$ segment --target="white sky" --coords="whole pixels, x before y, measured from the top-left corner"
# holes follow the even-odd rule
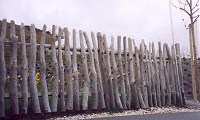
[[[145,39],[146,42],[151,41],[157,42],[158,41],[165,42],[170,44],[172,43],[170,23],[169,10],[169,5],[168,0],[0,0],[0,19],[6,18],[8,21],[13,20],[18,24],[22,22],[29,26],[33,22],[38,28],[42,29],[43,24],[47,24],[49,31],[53,24],[64,27],[68,27],[70,31],[75,28],[78,32],[78,30],[99,32],[99,31],[108,35],[107,39],[110,39],[110,34],[115,36],[119,35],[131,37],[135,39],[137,44],[141,39]],[[181,43],[182,51],[185,52],[189,47],[188,32],[185,28],[182,19],[180,10],[172,7],[174,29],[175,41]],[[187,17],[184,13],[183,18],[186,19],[187,24]]]

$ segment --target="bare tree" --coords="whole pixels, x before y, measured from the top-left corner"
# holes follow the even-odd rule
[[[192,77],[193,94],[193,99],[196,100],[197,100],[197,91],[196,86],[197,88],[197,84],[199,81],[197,71],[198,70],[197,67],[197,53],[195,39],[194,27],[195,21],[196,23],[199,17],[198,10],[199,12],[199,0],[174,0],[173,2],[178,2],[179,6],[179,7],[175,5],[172,3],[171,4],[175,7],[179,9],[188,15],[190,19],[190,22],[188,26],[189,27],[190,41],[190,49],[191,61]],[[200,100],[200,91],[198,93],[198,100]],[[200,90],[200,84],[198,84],[198,89]]]

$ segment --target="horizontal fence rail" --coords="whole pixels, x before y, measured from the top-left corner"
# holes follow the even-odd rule
[[[95,35],[92,31],[90,35],[80,30],[77,35],[76,30],[73,30],[71,38],[67,28],[60,28],[56,34],[56,27],[52,26],[52,33],[51,44],[45,44],[46,38],[46,31],[47,27],[45,24],[43,28],[40,43],[36,43],[36,30],[33,24],[30,27],[30,33],[29,44],[25,40],[26,33],[22,22],[20,28],[20,34],[16,35],[15,23],[12,20],[8,31],[6,28],[8,22],[4,19],[1,26],[0,47],[0,117],[4,117],[12,115],[39,113],[46,113],[72,111],[101,110],[107,109],[108,111],[118,109],[122,110],[131,109],[143,109],[151,107],[158,107],[175,105],[182,106],[185,104],[185,99],[183,85],[183,77],[180,51],[180,47],[178,43],[171,46],[164,44],[158,43],[158,52],[156,52],[154,42],[147,44],[142,40],[139,47],[135,45],[134,39],[118,36],[116,40],[112,35],[111,38],[107,38],[106,35],[99,32]],[[64,48],[61,44],[61,39],[64,34]],[[51,48],[48,53],[44,52],[46,48]],[[5,37],[9,30],[10,38]],[[117,42],[117,50],[115,50],[114,43]],[[106,42],[111,39],[111,46]],[[77,49],[77,44],[80,44],[80,49]],[[54,44],[58,40],[58,47]],[[70,43],[73,43],[72,47],[70,49]]]

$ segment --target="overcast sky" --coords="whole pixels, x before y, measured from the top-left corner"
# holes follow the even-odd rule
[[[64,27],[68,27],[70,31],[75,28],[78,32],[78,30],[99,32],[99,31],[108,35],[107,39],[110,39],[110,34],[115,36],[120,35],[124,36],[125,35],[131,37],[135,39],[137,44],[141,39],[145,39],[145,41],[153,41],[155,42],[160,41],[165,42],[171,44],[172,42],[170,22],[169,5],[169,0],[0,0],[0,19],[6,18],[8,21],[13,20],[18,24],[22,22],[27,25],[34,23],[38,28],[42,29],[43,24],[47,24],[49,31],[53,24]],[[172,7],[173,21],[174,34],[175,38],[175,42],[181,42],[181,47],[185,49],[182,50],[185,51],[189,48],[188,31],[185,29],[180,10]],[[185,23],[188,24],[188,18],[183,12],[183,18],[185,19]]]

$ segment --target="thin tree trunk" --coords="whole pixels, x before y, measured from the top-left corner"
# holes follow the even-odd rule
[[[131,107],[131,96],[132,98],[131,94],[131,90],[129,80],[128,67],[127,52],[126,37],[123,38],[124,50],[124,56],[125,70],[125,79],[126,83],[125,81],[126,84],[125,84],[127,91],[127,108],[130,109]]]
[[[67,80],[67,98],[66,109],[69,110],[73,110],[73,88],[72,73],[72,67],[71,58],[70,47],[69,36],[69,32],[67,28],[64,28],[65,42],[64,46],[65,48],[65,52],[66,68],[66,74],[65,76]]]
[[[92,74],[92,82],[91,80],[92,86],[92,109],[96,110],[98,106],[98,98],[97,83],[97,74],[95,68],[94,62],[94,58],[91,46],[91,44],[88,37],[86,32],[83,32],[87,46],[89,53],[90,62],[88,63],[90,63],[89,67]]]
[[[60,108],[61,106],[61,111],[64,112],[65,110],[65,102],[64,87],[64,70],[63,61],[62,54],[63,56],[61,45],[61,38],[63,34],[63,30],[59,27],[58,38],[58,59],[59,63],[58,61],[59,67],[59,78],[60,82],[59,80],[60,84],[60,90],[59,88],[60,92],[60,104],[61,102],[60,106],[61,104]]]
[[[76,31],[77,30],[73,29],[73,50],[72,63],[72,67],[74,68],[72,68],[74,76],[74,99],[75,97],[74,102],[75,111],[76,110],[80,110],[80,101],[79,94],[80,96],[79,89],[79,82],[78,77],[77,62],[77,55],[76,40]]]
[[[98,89],[99,93],[98,96],[99,94],[101,106],[102,109],[106,108],[105,104],[104,93],[103,87],[102,84],[102,80],[100,68],[99,63],[98,53],[97,49],[97,45],[95,40],[95,36],[93,32],[91,34],[93,44],[94,54],[94,58],[95,66],[97,74]]]
[[[111,64],[112,62],[113,76],[114,79],[113,84],[114,93],[116,104],[119,109],[123,109],[122,103],[121,102],[119,93],[118,80],[117,75],[118,75],[116,62],[115,58],[114,49],[114,38],[115,37],[111,36],[111,58],[112,60]]]
[[[106,60],[107,72],[107,76],[109,88],[109,93],[111,106],[114,110],[116,106],[115,103],[114,95],[113,86],[112,80],[111,69],[110,60],[109,49],[107,44],[107,40],[105,34],[103,36],[104,42],[104,46],[106,53]]]
[[[58,100],[58,78],[59,80],[58,73],[58,65],[56,52],[55,45],[55,41],[57,40],[55,30],[56,32],[56,27],[57,26],[53,25],[52,30],[52,34],[53,38],[51,42],[52,59],[52,65],[53,77],[54,75],[53,80],[53,81],[52,85],[53,83],[52,93],[51,108],[51,112],[57,112]]]
[[[46,66],[45,55],[44,46],[46,38],[46,30],[47,26],[45,24],[43,27],[42,35],[40,43],[40,78],[42,89],[42,97],[43,103],[42,101],[44,108],[44,112],[46,113],[51,112],[49,102],[48,94],[48,90],[46,80]],[[28,74],[26,73],[25,73],[26,75]],[[27,90],[28,92],[28,89]]]
[[[122,57],[121,54],[121,36],[118,36],[117,40],[118,38],[118,57],[119,63],[118,63],[119,65],[120,79],[121,94],[122,96],[122,104],[124,109],[127,109],[126,100],[126,93],[124,80],[123,71]]]
[[[3,18],[2,25],[0,40],[0,107],[1,105],[0,110],[0,118],[3,117],[5,117],[5,99],[4,101],[5,90],[6,74],[6,69],[4,49],[4,42],[6,38],[6,31],[7,21],[8,20],[4,19]]]
[[[82,108],[84,110],[88,110],[88,100],[90,85],[90,80],[88,72],[87,59],[86,55],[85,50],[83,39],[83,34],[81,30],[79,31],[80,39],[81,53],[82,60],[84,73],[84,87],[83,85],[84,89],[83,95]]]
[[[40,105],[39,103],[38,92],[36,82],[35,75],[36,59],[36,50],[37,52],[36,45],[36,36],[35,25],[31,24],[30,29],[30,54],[29,69],[30,74],[29,79],[30,92],[31,96],[31,100],[32,106],[34,113],[41,113]]]

